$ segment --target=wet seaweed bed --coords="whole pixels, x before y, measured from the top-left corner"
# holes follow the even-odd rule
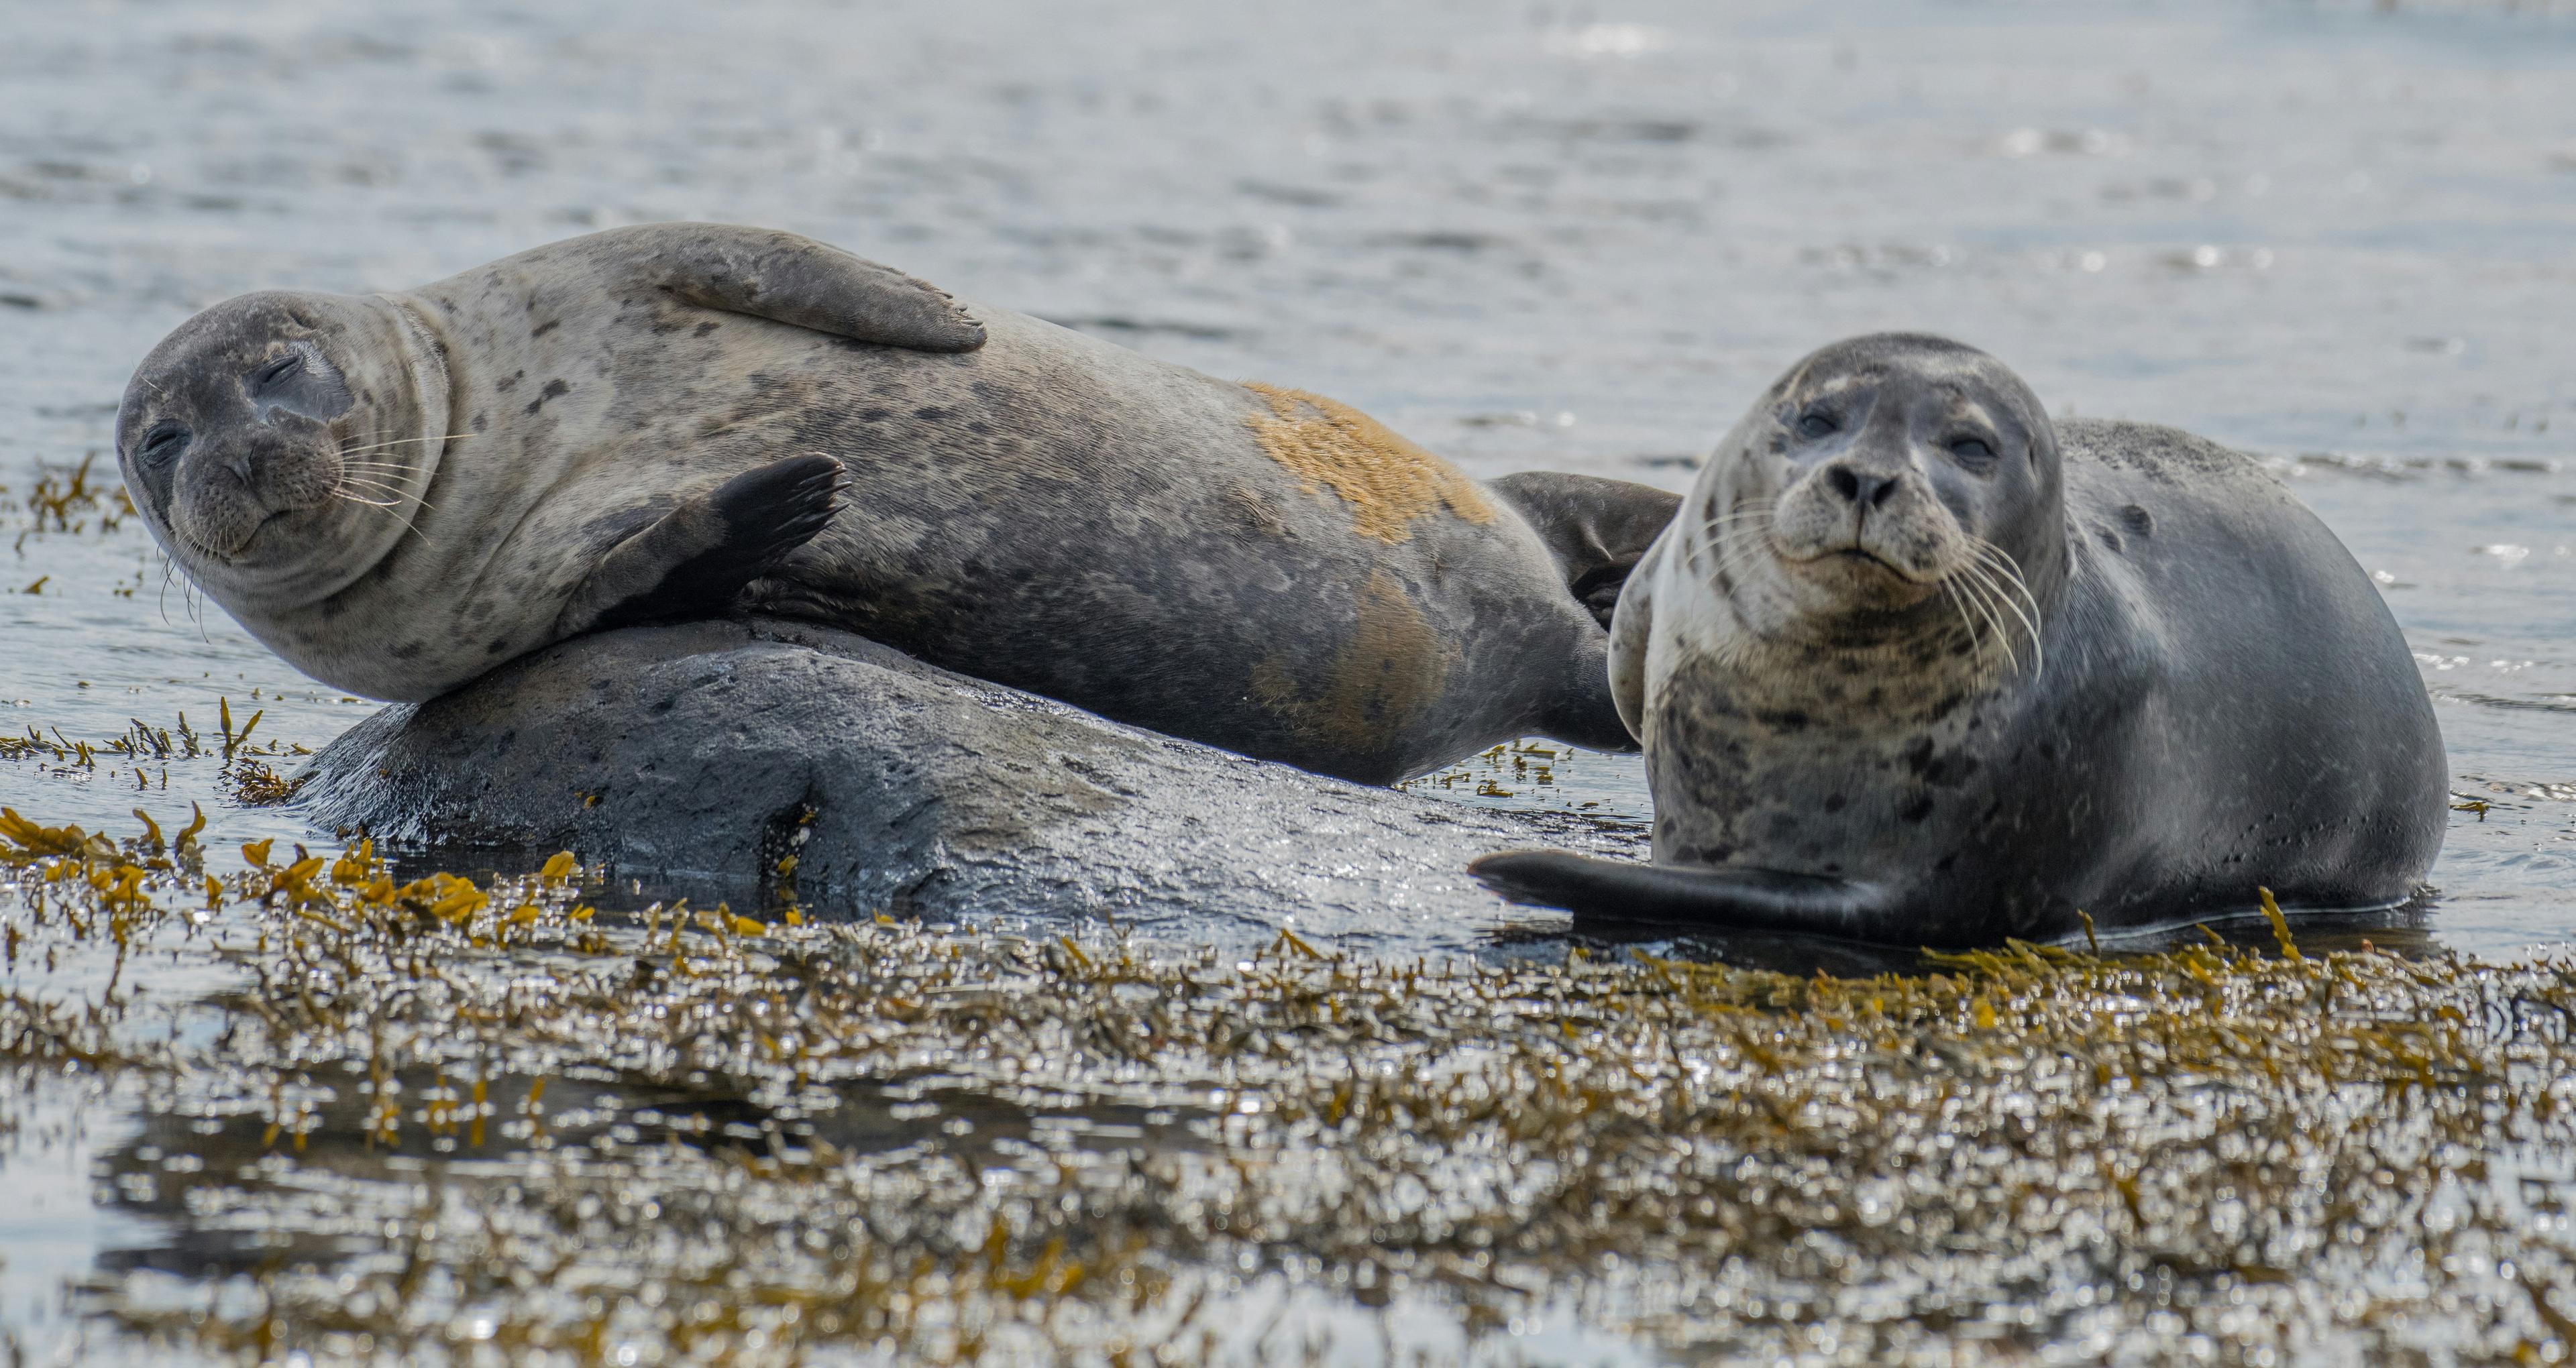
[[[1416,964],[1346,959],[1292,935],[1242,961],[1022,926],[808,925],[792,909],[595,911],[596,879],[566,854],[526,880],[396,879],[368,847],[322,855],[257,843],[213,876],[195,833],[156,828],[116,838],[0,818],[0,933],[13,966],[43,964],[51,991],[0,995],[0,1114],[22,1129],[75,1106],[142,1118],[98,1147],[99,1200],[179,1235],[104,1255],[72,1294],[92,1361],[192,1350],[223,1358],[489,1362],[1624,1361],[1653,1356],[1949,1363],[1964,1344],[2015,1356],[2147,1361],[2192,1354],[2561,1361],[2576,1342],[2576,959],[2514,963],[2201,945],[2140,957],[2015,946],[1870,978],[1797,977],[1627,952]]]

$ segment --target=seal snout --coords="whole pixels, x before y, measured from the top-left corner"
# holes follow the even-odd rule
[[[1891,575],[1908,583],[1927,585],[1942,578],[1957,558],[1949,552],[1959,538],[1955,522],[1922,475],[1907,464],[1864,456],[1840,456],[1824,461],[1782,494],[1775,518],[1775,540],[1784,561],[1834,575],[1865,567],[1876,579]]]
[[[262,428],[239,428],[201,445],[178,469],[170,511],[172,525],[199,548],[229,559],[243,553],[270,521],[329,502],[341,479],[337,445],[326,428],[315,434],[288,434]]]

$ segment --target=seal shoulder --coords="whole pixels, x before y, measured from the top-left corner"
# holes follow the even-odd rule
[[[2330,537],[2279,475],[2258,458],[2172,427],[2122,421],[2072,420],[2058,427],[2065,481],[2065,504],[2070,533],[2114,553],[2142,554],[2179,536],[2203,560],[2214,553],[2258,563],[2273,558],[2266,549],[2287,535],[2304,543]]]

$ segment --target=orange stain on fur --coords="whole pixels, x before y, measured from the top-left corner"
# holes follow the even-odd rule
[[[1311,691],[1300,684],[1287,659],[1274,655],[1255,668],[1254,694],[1263,704],[1291,720],[1300,731],[1360,751],[1376,748],[1417,719],[1439,699],[1450,664],[1451,649],[1436,633],[1397,579],[1377,568],[1360,590],[1351,634],[1334,653],[1317,688]]]
[[[1410,539],[1412,522],[1444,505],[1455,515],[1474,524],[1490,523],[1495,512],[1476,486],[1454,467],[1357,410],[1315,394],[1248,382],[1245,387],[1262,397],[1270,412],[1248,414],[1247,420],[1267,454],[1292,473],[1310,493],[1329,487],[1348,505],[1357,532],[1393,545]]]

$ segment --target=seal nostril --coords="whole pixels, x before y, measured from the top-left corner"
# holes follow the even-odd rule
[[[1860,472],[1844,465],[1835,465],[1826,471],[1827,482],[1838,495],[1850,503],[1872,507],[1883,507],[1893,495],[1897,481],[1892,477]]]

